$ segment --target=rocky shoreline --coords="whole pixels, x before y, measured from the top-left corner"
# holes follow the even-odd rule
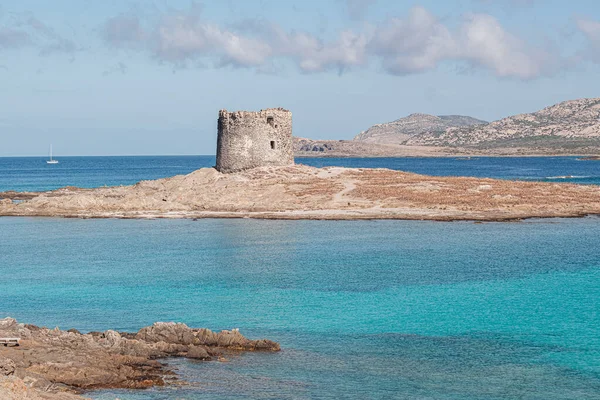
[[[598,160],[597,155],[600,151],[600,146],[584,146],[569,148],[535,147],[501,147],[490,149],[480,149],[460,147],[428,146],[417,146],[355,142],[350,140],[337,141],[333,140],[317,140],[305,139],[303,147],[296,150],[294,154],[295,158],[392,158],[396,157],[419,158],[496,157],[501,157],[505,158],[514,157],[578,157],[582,160]]]
[[[383,169],[341,168],[337,167],[317,168],[300,165],[281,167],[263,167],[232,174],[223,174],[212,168],[204,168],[185,175],[151,181],[143,181],[135,185],[89,189],[68,187],[51,192],[18,194],[14,192],[0,193],[0,216],[29,216],[91,218],[231,218],[346,220],[365,219],[392,219],[454,221],[460,220],[483,221],[504,221],[530,218],[575,217],[600,214],[600,187],[593,185],[583,185],[461,177],[436,177]]]
[[[229,331],[213,332],[207,329],[193,329],[184,324],[158,322],[135,333],[118,332],[111,330],[83,334],[73,329],[66,331],[19,323],[11,318],[0,319],[0,338],[19,338],[19,346],[0,346],[0,398],[4,400],[36,399],[55,400],[69,400],[82,399],[81,394],[88,390],[115,388],[142,389],[154,386],[175,385],[182,383],[168,365],[157,360],[168,357],[181,357],[205,361],[226,361],[229,355],[246,351],[258,351],[275,352],[280,350],[279,344],[269,340],[248,340],[236,329]]]

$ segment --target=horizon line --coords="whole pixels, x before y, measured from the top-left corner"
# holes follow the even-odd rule
[[[108,154],[104,155],[65,155],[52,158],[58,159],[77,157],[209,157],[216,157],[216,154]],[[0,158],[40,158],[45,159],[49,157],[46,155],[0,155]]]

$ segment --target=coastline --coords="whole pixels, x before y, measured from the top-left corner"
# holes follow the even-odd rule
[[[0,398],[8,400],[27,399],[68,400],[82,399],[86,390],[123,388],[128,389],[144,389],[154,386],[179,385],[183,383],[169,366],[156,360],[171,357],[179,357],[202,361],[215,361],[226,362],[228,356],[247,351],[277,352],[281,349],[278,343],[266,339],[250,340],[241,335],[237,329],[217,333],[206,329],[193,329],[184,324],[157,322],[134,333],[118,332],[111,330],[83,334],[74,329],[64,331],[20,323],[11,318],[0,319],[0,337],[11,337],[19,340],[19,346],[0,346]]]
[[[228,218],[342,220],[387,219],[448,221],[511,221],[530,218],[579,217],[600,214],[600,188],[593,185],[499,180],[486,178],[454,177],[436,177],[383,169],[342,168],[338,167],[315,168],[302,165],[282,167],[263,167],[232,174],[223,174],[211,168],[204,168],[185,175],[151,181],[142,181],[135,185],[90,189],[68,187],[50,192],[37,193],[0,192],[0,216],[60,217],[79,218]]]
[[[21,218],[19,217],[40,218],[83,219],[120,219],[124,220],[133,219],[142,220],[173,219],[187,219],[191,220],[212,219],[244,219],[294,221],[304,220],[323,221],[370,221],[381,220],[451,222],[517,222],[527,220],[561,218],[577,218],[600,217],[600,212],[586,213],[573,212],[569,213],[530,213],[519,215],[510,215],[492,214],[479,216],[472,214],[458,215],[441,215],[412,213],[408,210],[401,210],[395,215],[392,209],[388,215],[379,212],[369,213],[341,213],[336,210],[322,210],[318,212],[219,212],[189,213],[173,212],[153,213],[149,212],[113,213],[49,215],[43,214],[37,215],[33,214],[25,215],[0,215],[0,218],[4,217]]]
[[[551,152],[529,153],[507,152],[476,152],[468,151],[452,153],[440,149],[438,153],[432,147],[431,151],[410,151],[407,153],[399,153],[391,152],[388,154],[350,153],[336,152],[296,152],[294,157],[298,159],[309,158],[462,158],[466,157],[475,158],[528,158],[551,157],[567,157],[588,158],[581,161],[596,161],[600,159],[600,149],[593,152]]]
[[[600,160],[600,148],[593,152],[564,152],[532,153],[500,153],[462,152],[458,153],[444,152],[410,151],[406,153],[373,154],[333,152],[318,152],[314,151],[306,152],[295,152],[293,157],[298,159],[311,158],[446,158],[465,157],[518,158],[557,157],[574,157],[591,158],[583,161],[595,161]],[[64,155],[60,158],[68,158],[93,157],[97,158],[118,157],[216,157],[213,154],[118,154],[116,155]],[[0,159],[11,159],[26,158],[45,159],[45,156],[35,155],[19,155],[15,156],[0,156]]]
[[[345,154],[327,153],[323,154],[301,153],[296,153],[294,157],[298,159],[327,158],[466,158],[516,158],[571,157],[581,158],[580,161],[596,161],[600,160],[598,154],[600,151],[596,153],[567,153],[535,154],[500,154],[478,153],[441,154],[420,153],[405,155],[398,155],[394,154],[386,155],[375,155]]]
[[[600,147],[593,145],[582,145],[569,147],[551,146],[498,147],[415,145],[410,145],[390,143],[379,143],[375,141],[335,140],[317,140],[302,138],[295,138],[295,158],[302,158],[376,158],[417,157],[447,158],[458,157],[598,157],[600,153]]]

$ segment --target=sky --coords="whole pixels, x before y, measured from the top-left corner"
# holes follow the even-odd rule
[[[376,123],[385,123],[416,112],[438,115],[459,114],[491,121],[519,113],[531,112],[562,101],[586,97],[600,97],[600,3],[596,0],[420,0],[276,0],[140,0],[0,0],[0,156],[45,156],[52,142],[55,155],[156,155],[214,154],[218,110],[258,110],[276,106],[292,110],[295,136],[319,139],[349,139]]]

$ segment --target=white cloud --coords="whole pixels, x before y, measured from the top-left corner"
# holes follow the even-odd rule
[[[456,29],[450,27],[423,7],[413,7],[405,18],[390,18],[376,26],[366,26],[362,32],[343,30],[330,40],[324,40],[310,33],[298,31],[287,31],[279,25],[263,21],[246,21],[236,26],[225,27],[202,19],[198,7],[177,11],[164,15],[151,27],[144,29],[137,17],[121,16],[110,19],[105,25],[102,34],[107,43],[114,46],[139,48],[149,52],[157,60],[183,66],[192,61],[199,63],[212,59],[216,66],[252,67],[259,71],[272,71],[274,62],[281,59],[292,61],[302,72],[311,73],[333,70],[341,73],[349,69],[367,66],[372,61],[380,62],[386,72],[398,75],[416,73],[434,69],[444,62],[453,61],[489,70],[497,76],[524,79],[532,79],[552,72],[553,59],[548,52],[536,49],[502,27],[498,20],[487,14],[474,14],[466,16]]]
[[[342,72],[349,67],[366,65],[366,53],[367,37],[363,34],[356,34],[349,30],[341,32],[336,40],[329,42],[325,42],[308,33],[302,32],[287,33],[279,26],[273,25],[267,35],[272,42],[274,55],[278,57],[288,57],[295,61],[299,68],[304,72],[320,72],[332,69]]]
[[[524,79],[535,78],[545,73],[553,64],[548,53],[528,45],[516,36],[506,31],[494,17],[486,14],[472,14],[465,17],[457,30],[453,32],[435,16],[422,7],[414,7],[405,19],[393,18],[377,29],[370,45],[372,52],[381,57],[384,68],[392,74],[404,74],[422,72],[436,68],[441,62],[453,60],[488,69],[500,77],[512,77]]]
[[[270,48],[268,44],[252,38],[245,37],[211,23],[205,22],[200,19],[198,14],[199,8],[195,7],[188,12],[176,12],[168,15],[164,15],[156,25],[148,29],[144,29],[138,17],[131,15],[122,15],[111,18],[104,24],[101,34],[107,44],[117,47],[126,48],[135,48],[150,51],[156,59],[165,62],[170,62],[180,66],[197,59],[207,57],[217,57],[220,65],[249,66],[261,66],[270,55]]]
[[[158,26],[155,33],[156,42],[154,48],[155,56],[162,60],[180,63],[188,60],[211,55],[218,57],[221,65],[246,66],[261,66],[271,54],[271,47],[266,43],[257,39],[244,36],[222,28],[215,24],[203,22],[196,15],[174,15],[165,17]]]
[[[461,47],[460,56],[474,64],[486,67],[494,71],[497,76],[504,77],[514,77],[526,79],[535,78],[543,74],[546,69],[553,66],[548,53],[527,45],[523,40],[505,31],[498,21],[490,15],[482,14],[474,14],[467,17],[460,30],[459,41]]]
[[[392,18],[377,29],[369,45],[371,52],[381,57],[385,69],[392,74],[405,74],[419,72],[435,68],[442,60],[454,57],[457,52],[457,45],[448,28],[441,23],[438,19],[422,7],[414,7],[406,19]]]
[[[142,28],[138,18],[121,16],[112,18],[103,26],[102,35],[107,44],[118,47],[131,47],[148,50],[157,60],[181,66],[190,61],[212,57],[218,61],[216,66],[254,67],[262,72],[271,70],[272,59],[285,58],[292,59],[303,72],[319,72],[331,69],[342,71],[349,67],[366,64],[366,50],[367,39],[364,34],[356,34],[350,31],[344,31],[339,34],[337,39],[331,42],[324,42],[312,35],[304,32],[286,32],[280,25],[247,21],[239,25],[237,30],[223,28],[219,25],[202,20],[197,12],[177,12],[162,16],[156,25],[147,31]]]

